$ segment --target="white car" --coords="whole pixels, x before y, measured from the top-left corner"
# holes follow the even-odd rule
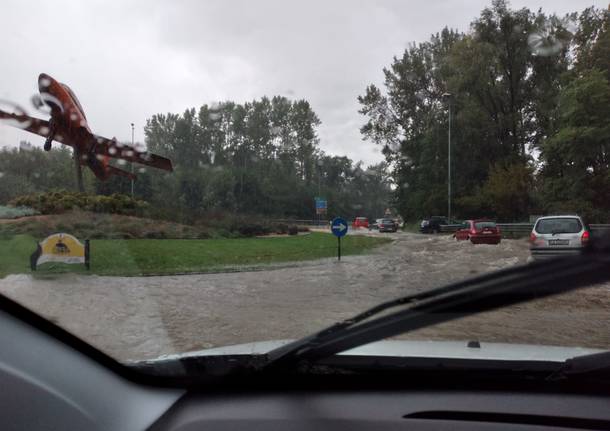
[[[532,260],[555,257],[579,254],[585,246],[587,246],[590,240],[590,231],[580,217],[576,215],[561,215],[557,216],[551,216],[541,217],[536,220],[535,224],[530,236],[530,251]]]

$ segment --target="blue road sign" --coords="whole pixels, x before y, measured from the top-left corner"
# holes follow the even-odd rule
[[[326,209],[327,207],[327,201],[320,198],[316,198],[315,205],[316,203],[316,209]]]
[[[348,230],[348,225],[346,221],[342,218],[340,217],[336,217],[332,222],[331,226],[331,230],[333,234],[339,238],[345,236]]]

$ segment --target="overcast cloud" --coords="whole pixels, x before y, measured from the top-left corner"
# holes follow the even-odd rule
[[[421,42],[446,26],[466,32],[470,23],[490,1],[476,0],[381,1],[329,0],[288,1],[284,0],[254,1],[45,1],[4,0],[0,17],[0,65],[0,99],[15,102],[31,110],[30,97],[37,92],[37,76],[42,71],[69,85],[77,94],[95,133],[125,141],[131,138],[130,122],[136,123],[136,141],[144,141],[143,127],[147,118],[159,112],[182,112],[187,108],[222,100],[246,101],[265,96],[281,95],[309,100],[322,122],[319,131],[322,149],[328,153],[347,156],[370,163],[380,161],[382,156],[372,143],[360,140],[359,128],[363,122],[356,99],[369,83],[382,84],[382,70],[412,42]],[[603,1],[556,0],[512,1],[514,8],[527,7],[561,15],[590,6],[607,7]],[[16,145],[23,139],[42,145],[42,138],[0,125],[0,145]]]

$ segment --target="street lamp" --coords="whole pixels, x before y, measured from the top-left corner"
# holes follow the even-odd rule
[[[451,106],[452,94],[447,92],[442,94],[442,97],[448,101],[448,196],[448,222],[451,223]]]
[[[133,200],[134,196],[134,181],[133,177],[132,175],[131,181],[131,197]],[[134,123],[131,123],[132,139],[132,148],[136,148],[134,146]],[[133,176],[134,173],[134,165],[132,161],[131,166],[131,172]]]

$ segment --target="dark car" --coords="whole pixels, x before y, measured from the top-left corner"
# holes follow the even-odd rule
[[[495,222],[490,220],[468,220],[463,223],[461,228],[457,230],[454,236],[457,240],[469,240],[474,244],[499,244],[501,241],[501,233]]]
[[[442,216],[432,216],[421,221],[420,228],[420,233],[436,233],[440,232],[440,226],[448,224],[448,222],[446,218]]]
[[[378,224],[378,228],[379,232],[397,232],[398,226],[398,224],[392,219],[381,219]]]

